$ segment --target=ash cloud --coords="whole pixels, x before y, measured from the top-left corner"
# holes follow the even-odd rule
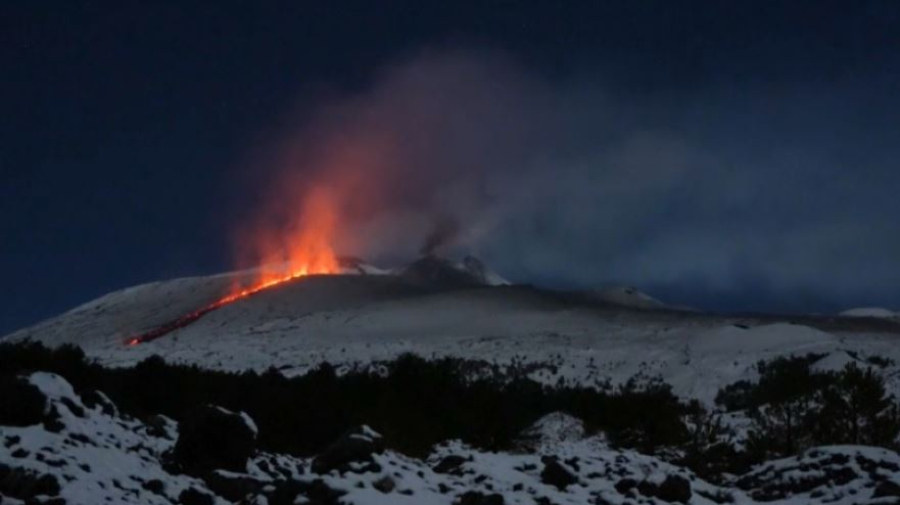
[[[459,235],[460,231],[460,226],[458,221],[454,218],[446,216],[438,216],[435,221],[432,230],[428,235],[419,250],[420,255],[425,256],[430,256],[435,255],[445,247],[450,247]]]
[[[775,307],[815,297],[805,308],[851,303],[900,304],[900,234],[897,230],[900,144],[891,140],[896,131],[870,127],[890,119],[878,100],[857,99],[858,89],[843,82],[777,89],[736,86],[655,94],[604,86],[602,76],[547,77],[528,71],[497,52],[427,51],[384,67],[364,90],[327,99],[314,110],[298,113],[300,123],[281,140],[273,201],[259,219],[282,214],[312,186],[326,185],[339,204],[340,232],[336,240],[339,251],[387,263],[436,252],[476,254],[514,281],[586,288],[612,283],[635,284],[687,302],[703,304],[734,295],[731,309],[769,309],[752,294],[765,292]]]

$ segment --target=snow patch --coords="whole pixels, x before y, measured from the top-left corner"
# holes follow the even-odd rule
[[[900,318],[900,312],[893,311],[885,308],[877,307],[863,307],[861,308],[855,308],[846,310],[840,313],[841,316],[848,317],[859,317],[890,318]]]

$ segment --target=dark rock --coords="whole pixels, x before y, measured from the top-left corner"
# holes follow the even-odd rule
[[[653,497],[657,496],[658,492],[658,485],[646,480],[641,482],[637,485],[637,489],[640,494],[647,497]]]
[[[147,481],[142,484],[143,489],[147,490],[155,494],[164,495],[165,487],[166,487],[164,482],[158,479],[153,479],[148,481]]]
[[[893,497],[900,497],[900,486],[892,481],[884,480],[886,481],[879,482],[876,486],[873,493],[872,498]]]
[[[242,415],[208,404],[195,409],[187,415],[180,425],[179,436],[172,454],[173,461],[181,467],[185,473],[196,476],[205,474],[216,469],[223,469],[238,472],[246,471],[247,460],[254,454],[256,442],[256,431]]]
[[[541,473],[541,481],[545,484],[554,486],[563,492],[569,486],[578,482],[577,477],[573,474],[554,457],[545,456],[541,459],[544,464],[544,468]]]
[[[42,495],[50,497],[57,496],[60,491],[60,485],[55,476],[48,474],[40,474],[32,470],[13,467],[0,463],[0,495],[25,500]]]
[[[85,406],[91,409],[100,409],[101,412],[109,416],[118,416],[118,410],[115,404],[102,392],[95,390],[89,390],[81,394],[81,399]]]
[[[624,495],[629,493],[632,489],[636,488],[638,484],[637,481],[631,478],[623,478],[618,481],[614,486],[619,493]]]
[[[310,468],[314,473],[323,474],[336,470],[342,473],[349,471],[361,473],[380,470],[380,466],[375,463],[372,456],[385,450],[381,436],[366,426],[362,426],[349,431],[313,460]]]
[[[15,378],[5,377],[0,379],[0,403],[0,425],[7,426],[29,426],[41,423],[48,411],[48,399],[39,389],[22,378]]]
[[[228,472],[214,471],[204,476],[204,481],[212,492],[230,501],[235,502],[239,501],[249,495],[256,494],[265,486],[265,482],[246,474],[235,474]]]
[[[389,476],[386,476],[372,483],[374,489],[386,494],[391,492],[395,489],[396,485],[395,481]]]
[[[463,456],[455,455],[448,455],[441,459],[432,469],[436,473],[443,474],[452,473],[457,475],[461,473],[459,470],[462,464],[468,461]]]
[[[63,397],[58,401],[61,403],[74,415],[78,417],[83,418],[85,414],[84,408],[79,405],[73,400],[67,397]]]
[[[216,501],[214,495],[202,490],[193,487],[185,490],[179,495],[178,503],[182,505],[215,505]]]
[[[690,482],[685,478],[675,475],[669,475],[658,488],[656,496],[658,499],[669,502],[687,503],[690,499],[692,495]]]
[[[60,433],[65,427],[60,414],[55,405],[52,405],[49,410],[49,413],[44,417],[43,422],[44,429],[54,433]]]
[[[817,488],[825,486],[843,486],[860,477],[853,465],[848,464],[851,458],[843,453],[827,454],[819,450],[810,450],[800,459],[780,466],[764,465],[738,478],[735,484],[757,501],[772,501],[813,491]],[[804,472],[799,468],[807,464],[810,471]]]
[[[317,479],[310,482],[302,481],[282,481],[275,484],[275,489],[267,496],[269,505],[293,505],[298,502],[297,498],[302,496],[308,505],[340,505],[340,497],[346,493],[329,487],[322,479]]]
[[[147,433],[158,438],[174,439],[177,434],[177,428],[175,422],[166,417],[161,415],[152,415],[145,422],[147,429]]]
[[[454,501],[454,505],[504,505],[505,502],[503,496],[499,494],[491,494],[487,495],[474,491],[469,491],[457,497],[456,501]]]
[[[85,435],[81,433],[71,433],[67,436],[72,440],[85,444],[87,444],[91,442],[90,438]]]

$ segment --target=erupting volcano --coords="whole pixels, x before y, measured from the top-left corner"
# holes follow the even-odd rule
[[[126,339],[127,345],[133,346],[153,340],[192,323],[206,314],[217,309],[273,287],[310,275],[323,275],[340,273],[339,263],[332,244],[337,222],[337,216],[332,199],[326,189],[316,188],[307,193],[301,211],[296,218],[287,219],[280,227],[267,227],[250,234],[253,238],[250,246],[259,263],[249,285],[236,283],[228,294],[209,304],[141,334]]]

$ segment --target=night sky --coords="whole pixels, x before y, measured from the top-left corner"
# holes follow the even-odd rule
[[[827,311],[874,304],[900,310],[900,1],[877,2],[262,2],[4,2],[0,9],[0,187],[1,334],[61,312],[110,291],[153,280],[233,269],[233,227],[255,211],[282,167],[284,146],[364,145],[378,133],[395,153],[381,175],[377,162],[369,169],[382,203],[372,222],[356,221],[351,253],[384,263],[411,259],[430,222],[448,215],[462,224],[463,235],[448,253],[473,252],[513,281],[580,289],[619,283],[634,284],[665,300],[723,311]],[[304,164],[292,158],[288,169],[303,174]]]

